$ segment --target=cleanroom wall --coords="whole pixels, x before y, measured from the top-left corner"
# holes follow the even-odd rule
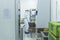
[[[19,27],[15,25],[18,25],[14,23],[17,23],[18,19],[17,20],[16,22],[15,18],[16,20],[16,0],[0,0],[0,40],[17,40],[19,39],[17,37],[19,36],[16,37],[17,39],[15,39],[16,34],[17,36],[18,34],[18,33],[15,34],[16,31],[17,33],[16,29],[16,27]],[[18,13],[17,12],[17,14],[18,14]]]
[[[49,22],[51,17],[50,16],[50,0],[38,0],[38,2],[37,9],[38,13],[36,17],[36,27],[39,28],[48,28],[48,22]]]

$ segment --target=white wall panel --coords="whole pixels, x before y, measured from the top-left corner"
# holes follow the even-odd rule
[[[51,0],[51,21],[60,21],[60,0]]]
[[[57,0],[57,20],[60,21],[60,0]]]
[[[15,31],[16,33],[15,28],[15,0],[0,0],[0,40],[15,40]]]
[[[38,13],[36,19],[36,27],[39,28],[48,28],[48,23],[50,20],[50,0],[38,0],[38,4],[37,7]]]
[[[56,7],[56,0],[51,0],[51,21],[56,21],[57,18],[56,13],[57,12]]]

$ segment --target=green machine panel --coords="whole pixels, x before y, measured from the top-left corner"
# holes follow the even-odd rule
[[[49,35],[48,40],[59,40],[59,38],[57,38],[52,34],[49,32],[48,37]]]
[[[60,40],[60,31],[59,33],[59,40]]]
[[[49,22],[49,32],[53,33],[55,36],[59,37],[59,36],[60,32],[59,34],[60,28],[60,22]]]

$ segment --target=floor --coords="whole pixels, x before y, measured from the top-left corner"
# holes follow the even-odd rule
[[[31,34],[25,34],[23,40],[36,40],[36,38],[33,38],[29,35]]]
[[[32,36],[31,33],[27,34],[26,35],[24,31],[23,36],[23,40],[36,40],[36,36],[35,33],[32,33]]]
[[[24,34],[23,39],[24,40],[41,40],[41,38],[40,37],[36,37],[36,34],[34,33],[31,34],[33,35],[29,34]]]

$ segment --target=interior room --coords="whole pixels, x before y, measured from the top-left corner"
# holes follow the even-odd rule
[[[0,0],[0,40],[60,40],[60,0]]]

